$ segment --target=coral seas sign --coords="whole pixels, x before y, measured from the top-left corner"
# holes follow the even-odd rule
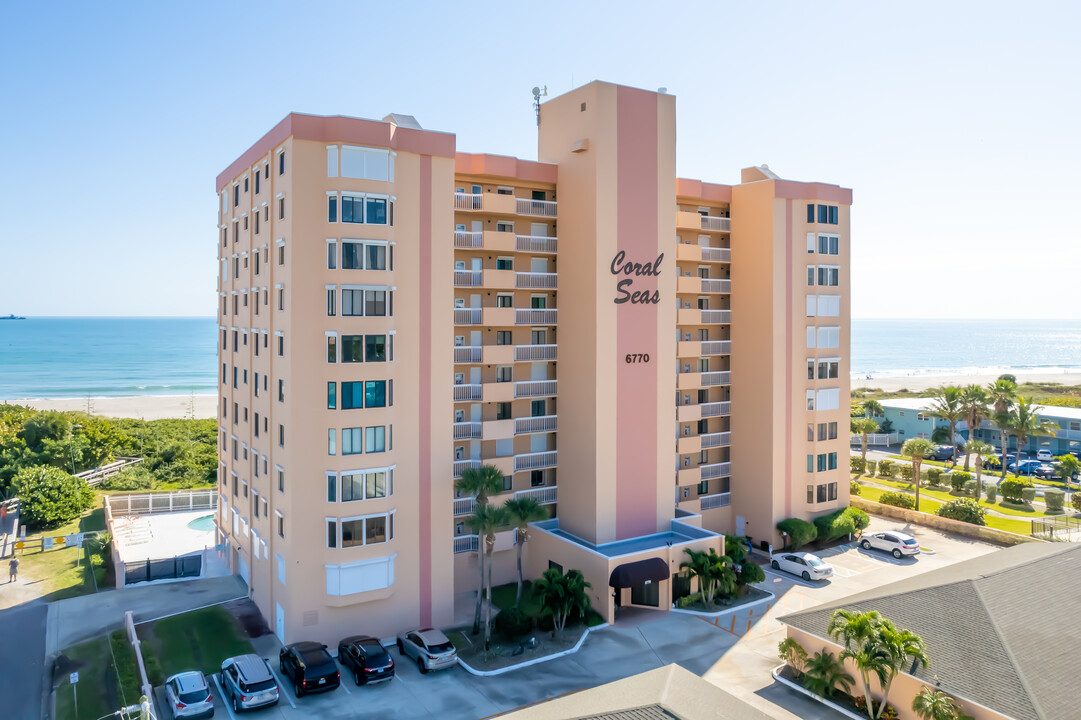
[[[614,257],[610,266],[611,273],[616,277],[625,276],[616,283],[616,296],[614,300],[614,304],[660,304],[659,290],[641,290],[633,289],[635,278],[648,277],[656,277],[660,275],[660,267],[664,257],[664,253],[659,254],[654,261],[642,263],[627,260],[625,251],[619,250]]]

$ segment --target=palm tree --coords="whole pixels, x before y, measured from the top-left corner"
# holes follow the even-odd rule
[[[977,484],[976,489],[976,499],[978,501],[982,494],[982,470],[985,459],[994,455],[994,448],[987,443],[974,439],[970,439],[966,445],[965,449],[966,453],[966,464],[969,455],[976,455],[975,463],[976,479]]]
[[[991,404],[993,421],[1000,431],[1000,435],[1003,477],[1006,472],[1007,434],[1008,414],[1017,398],[1017,384],[1001,377],[987,387],[987,399]]]
[[[831,638],[842,640],[845,648],[841,655],[841,659],[852,659],[859,673],[863,684],[869,716],[873,719],[873,704],[870,691],[870,676],[873,672],[884,684],[885,678],[885,668],[888,658],[884,650],[877,646],[877,630],[882,618],[877,611],[860,612],[838,609],[833,612],[827,627],[827,632]]]
[[[687,548],[683,551],[691,558],[679,564],[681,569],[686,569],[697,578],[703,602],[708,607],[712,607],[714,599],[718,594],[729,595],[735,591],[737,583],[735,574],[731,567],[731,561],[727,556],[719,555],[713,547],[706,552]]]
[[[580,570],[572,569],[565,575],[557,568],[549,568],[533,583],[531,591],[541,602],[544,614],[551,616],[553,621],[553,637],[559,632],[563,630],[568,619],[572,613],[577,612],[584,618],[589,610],[590,604],[586,589],[591,588],[591,584],[586,582]]]
[[[523,546],[528,540],[529,524],[547,519],[548,513],[535,499],[527,497],[525,498],[508,500],[504,506],[507,516],[508,524],[516,527],[518,531],[517,546],[517,580],[516,607],[520,608],[523,586],[522,558]]]
[[[887,702],[893,680],[902,672],[914,673],[920,665],[927,666],[929,662],[926,651],[926,644],[920,636],[908,630],[896,628],[890,620],[882,619],[877,630],[877,645],[888,657],[890,661],[885,670],[886,678],[882,685],[883,691],[883,698],[876,717],[881,717]]]
[[[960,716],[961,709],[956,705],[951,697],[939,691],[934,691],[925,686],[915,696],[912,703],[912,709],[921,720],[957,720]]]
[[[1010,414],[1007,424],[1007,428],[1011,434],[1017,438],[1018,456],[1018,471],[1020,467],[1020,453],[1030,437],[1053,436],[1058,432],[1059,428],[1057,424],[1043,420],[1035,409],[1036,407],[1030,398],[1020,397]]]
[[[804,685],[808,690],[823,697],[831,698],[836,688],[840,686],[845,694],[849,694],[851,686],[854,680],[850,674],[845,671],[843,661],[836,658],[833,654],[826,650],[815,653],[807,662],[806,667]]]
[[[865,413],[865,417],[871,418],[872,417],[880,417],[884,415],[884,409],[880,402],[873,399],[863,401],[863,406]]]
[[[507,522],[507,513],[503,507],[496,508],[487,503],[476,506],[473,514],[466,519],[467,524],[478,536],[478,541],[483,543],[484,547],[482,552],[478,544],[478,549],[483,559],[481,567],[487,566],[487,578],[482,577],[481,595],[488,599],[485,605],[484,628],[484,645],[486,652],[490,646],[492,591],[491,557],[494,549],[495,541],[495,533],[498,528],[506,526]]]
[[[956,422],[964,418],[965,410],[963,399],[963,391],[959,386],[946,385],[937,389],[937,395],[933,398],[928,412],[933,416],[949,421],[949,436],[948,443],[956,452]]]
[[[872,419],[864,417],[850,420],[851,432],[861,434],[862,457],[864,466],[866,467],[866,459],[868,443],[868,434],[876,432],[878,428],[878,423]]]
[[[935,450],[934,444],[929,440],[922,438],[911,438],[904,443],[901,449],[901,455],[910,458],[913,470],[913,481],[916,489],[915,498],[915,509],[918,513],[920,506],[920,470],[922,462],[926,457],[933,454]]]
[[[488,495],[493,495],[501,491],[503,487],[503,478],[502,471],[491,465],[482,465],[475,468],[465,468],[456,483],[456,490],[464,496],[474,496],[477,508],[488,505]],[[485,580],[485,557],[478,544],[478,560],[480,576],[480,581],[474,615],[473,634],[477,635],[480,631],[481,613]]]
[[[970,384],[963,389],[961,402],[964,413],[964,418],[969,430],[968,442],[976,440],[976,431],[979,427],[983,419],[987,417],[988,411],[988,395],[980,385]],[[966,451],[964,471],[969,471],[970,452]]]

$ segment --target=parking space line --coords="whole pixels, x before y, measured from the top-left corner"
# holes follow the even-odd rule
[[[216,673],[212,677],[217,688],[223,705],[224,705],[231,720],[236,720],[229,703],[226,701],[225,694],[219,681]]]
[[[296,705],[289,693],[284,682],[278,672],[271,667],[271,671],[279,684],[280,692],[285,695],[286,698],[289,702],[292,708],[296,709]]]

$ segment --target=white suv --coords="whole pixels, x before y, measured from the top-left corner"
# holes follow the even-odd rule
[[[1036,454],[1036,459],[1043,463],[1051,462],[1053,458],[1051,451],[1045,448],[1043,449],[1039,449]]]
[[[894,557],[899,559],[904,556],[912,556],[920,553],[920,548],[918,543],[912,536],[896,531],[864,534],[861,539],[860,544],[865,550],[876,549],[892,553]]]

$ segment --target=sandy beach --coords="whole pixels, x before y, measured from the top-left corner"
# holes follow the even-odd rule
[[[149,420],[168,418],[185,418],[191,416],[193,396],[188,395],[170,396],[91,397],[90,404],[93,414],[111,417],[139,418]],[[26,405],[40,410],[87,411],[87,398],[53,398],[51,399],[18,399],[2,401],[11,404]],[[212,418],[216,416],[217,397],[213,395],[194,395],[194,417],[199,418]]]
[[[987,374],[953,375],[940,376],[918,375],[895,377],[874,377],[869,380],[865,378],[854,379],[850,382],[852,389],[863,388],[877,388],[889,392],[904,390],[917,391],[949,384],[963,386],[971,384],[986,385],[996,379],[1000,373]],[[1081,385],[1081,372],[1033,373],[1013,372],[1019,383],[1056,383],[1064,385]]]

